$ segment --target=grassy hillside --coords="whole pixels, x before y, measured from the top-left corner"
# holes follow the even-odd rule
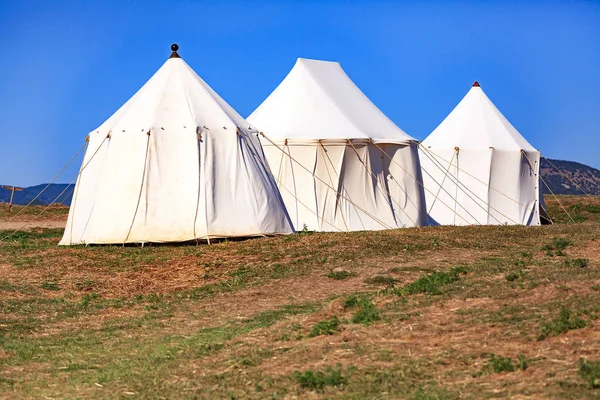
[[[39,230],[20,233],[0,244],[0,398],[345,398],[477,399],[494,398],[597,398],[600,375],[600,204],[578,197],[560,198],[578,222],[539,227],[437,227],[370,232],[304,234],[202,245],[127,247],[117,246],[55,247],[62,230]],[[551,215],[561,223],[558,205],[548,198]]]
[[[35,198],[39,197],[31,204],[36,205],[42,205],[56,202],[57,204],[70,205],[71,202],[74,185],[62,184],[51,184],[46,190],[42,191],[48,184],[42,184],[25,188],[22,192],[15,192],[14,196],[13,203],[19,205],[26,205]],[[0,188],[0,203],[9,203],[11,192]]]
[[[556,194],[581,195],[586,193],[592,195],[600,195],[600,170],[595,169],[586,165],[571,161],[553,160],[547,160],[542,157],[541,166],[541,175],[552,191]],[[541,184],[547,193],[545,185]]]

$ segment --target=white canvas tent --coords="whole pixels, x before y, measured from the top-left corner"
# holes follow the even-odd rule
[[[65,232],[60,244],[176,242],[198,239],[288,234],[294,231],[275,183],[269,174],[256,131],[196,74],[177,54],[177,46],[173,44],[171,57],[140,90],[100,127],[89,134],[89,143],[75,189]]]
[[[337,231],[374,230],[423,225],[426,220],[418,154],[417,142],[394,124],[367,98],[345,73],[339,63],[300,58],[284,80],[247,119],[265,134],[261,138],[264,151],[277,182],[293,223],[299,229],[305,226],[310,230]]]
[[[426,190],[427,207],[430,223],[435,225],[506,224],[540,225],[547,217],[539,182],[540,152],[529,144],[490,101],[476,81],[472,88],[456,107],[432,133],[421,143],[420,156]]]

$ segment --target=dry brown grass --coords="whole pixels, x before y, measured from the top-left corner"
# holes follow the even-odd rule
[[[0,245],[0,393],[0,397],[166,398],[339,398],[592,398],[598,394],[579,378],[577,359],[599,360],[600,348],[598,321],[600,298],[600,212],[600,199],[561,197],[561,201],[580,222],[541,227],[444,227],[373,232],[313,234],[220,243],[215,245],[130,247],[108,246],[56,248],[60,231],[33,230]],[[398,290],[433,271],[447,271],[458,264],[469,270],[459,281],[442,287],[441,295],[405,294]],[[294,371],[322,371],[339,364],[348,380],[344,386],[327,386],[319,393],[300,387],[293,377]],[[554,318],[562,306],[581,314],[588,326],[538,341],[541,324]],[[382,317],[369,326],[350,322],[357,310],[343,306],[350,295],[367,296]],[[490,353],[517,359],[518,354],[526,356],[529,366],[525,371],[485,373]],[[313,325],[336,316],[343,322],[333,335],[308,337]],[[572,243],[562,256],[549,257],[541,247],[557,238],[568,238]],[[394,288],[368,283],[372,276],[394,277]],[[353,272],[349,278],[338,280],[325,277],[335,267]],[[573,267],[568,260],[587,258],[588,267]],[[557,216],[557,204],[547,199],[552,214]],[[513,271],[517,279],[506,279]]]

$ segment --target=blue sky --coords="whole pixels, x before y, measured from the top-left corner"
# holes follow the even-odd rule
[[[186,62],[243,116],[250,114],[287,74],[298,56],[338,61],[367,96],[402,129],[417,139],[424,139],[458,103],[476,79],[511,123],[547,157],[580,161],[600,169],[600,2],[582,1],[559,2],[545,1],[293,1],[57,1],[0,0],[0,183],[25,186],[50,181],[79,148],[88,132],[96,128],[142,86],[170,55],[169,45],[176,41]],[[80,157],[58,182],[70,182],[82,161]]]

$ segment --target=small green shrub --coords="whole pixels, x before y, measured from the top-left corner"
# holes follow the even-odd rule
[[[411,294],[426,293],[434,295],[438,295],[441,294],[441,287],[454,283],[460,280],[460,275],[468,273],[464,267],[454,267],[448,272],[437,272],[431,273],[407,285],[401,290],[399,294]]]
[[[523,371],[527,369],[528,366],[527,361],[525,356],[521,354],[518,355],[516,361],[514,361],[509,357],[505,357],[493,354],[489,354],[489,358],[487,363],[480,372],[473,376],[479,376],[485,373],[492,373],[513,372],[518,369]]]
[[[557,336],[568,331],[583,328],[586,326],[586,322],[577,315],[577,314],[566,308],[562,308],[558,317],[550,321],[542,323],[541,329],[541,333],[538,338],[538,340],[543,340],[551,336]]]
[[[600,213],[600,206],[596,205],[587,205],[585,208],[586,211],[590,213]]]
[[[345,270],[340,270],[336,271],[332,271],[327,274],[326,277],[337,280],[343,280],[351,277],[355,275],[353,272]]]
[[[435,386],[431,386],[425,387],[419,386],[410,398],[410,400],[434,400],[453,399],[458,398],[454,393],[448,392],[443,388]]]
[[[375,275],[364,280],[365,283],[373,285],[385,285],[392,288],[397,281],[395,278],[389,276],[379,275]]]
[[[585,268],[589,266],[589,260],[586,258],[578,258],[571,260],[567,261],[567,265],[569,266],[581,268]]]
[[[600,362],[585,361],[582,357],[579,360],[579,374],[581,378],[585,380],[589,384],[592,389],[600,388]]]
[[[41,284],[40,287],[45,290],[58,291],[60,290],[58,283],[54,282],[45,282]]]
[[[552,243],[544,245],[542,249],[547,253],[545,254],[551,257],[555,255],[559,256],[563,256],[567,255],[562,251],[568,247],[572,245],[572,241],[567,238],[554,238]]]
[[[509,372],[515,372],[515,367],[511,358],[507,357],[498,356],[498,355],[491,354],[488,363],[489,367],[494,373]]]
[[[344,304],[344,308],[347,309],[358,308],[358,311],[352,316],[351,322],[365,325],[369,325],[372,323],[381,319],[380,313],[371,300],[366,297],[350,296],[345,300]]]
[[[318,391],[322,391],[325,386],[340,386],[347,383],[347,378],[343,376],[341,366],[337,365],[336,367],[328,367],[325,372],[308,370],[303,372],[294,372],[293,376],[297,383],[303,388]]]
[[[327,320],[321,321],[314,325],[311,330],[309,337],[314,337],[322,335],[333,335],[338,329],[340,325],[340,322],[336,315],[331,320]]]
[[[517,281],[515,280],[523,279],[525,274],[524,273],[522,270],[518,270],[516,271],[512,271],[505,276],[505,279],[510,282]]]
[[[358,306],[360,301],[358,296],[353,295],[346,298],[343,305],[345,309],[349,309],[354,308]]]
[[[365,325],[369,325],[372,323],[381,319],[379,312],[372,303],[368,303],[371,305],[367,307],[361,307],[354,315],[351,320],[351,322]]]

